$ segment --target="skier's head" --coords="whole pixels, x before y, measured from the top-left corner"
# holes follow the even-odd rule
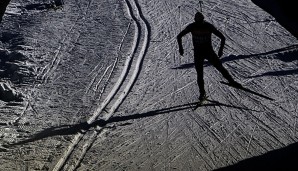
[[[195,20],[194,18],[195,22],[199,23],[203,21],[204,19],[204,17],[202,13],[201,12],[197,12],[195,15]]]

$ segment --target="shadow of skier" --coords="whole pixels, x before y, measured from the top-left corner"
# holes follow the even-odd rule
[[[72,135],[80,132],[83,133],[86,131],[98,126],[106,128],[114,128],[110,126],[107,124],[121,122],[133,120],[146,118],[163,114],[185,110],[196,107],[197,102],[192,102],[194,103],[189,103],[181,105],[179,105],[171,107],[147,112],[139,114],[140,113],[124,116],[117,116],[113,117],[106,121],[101,119],[89,124],[86,122],[76,124],[72,125],[62,125],[49,128],[43,130],[29,137],[28,139],[22,140],[18,142],[5,145],[6,147],[10,147],[18,145],[20,145],[32,142],[46,138],[54,136],[63,135]],[[209,103],[202,106],[208,107],[215,106],[223,106],[236,109],[253,111],[258,112],[262,112],[260,111],[259,111],[243,107],[225,104],[214,100],[209,100]],[[127,125],[130,123],[124,123],[117,126],[122,126]]]

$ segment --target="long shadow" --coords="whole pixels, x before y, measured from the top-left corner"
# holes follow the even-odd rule
[[[292,45],[290,46],[274,50],[267,52],[257,54],[245,55],[231,55],[221,58],[221,62],[223,63],[231,61],[239,60],[244,59],[255,57],[256,58],[261,58],[267,55],[269,55],[276,54],[276,58],[284,62],[292,62],[296,60],[298,60],[298,45]],[[186,64],[179,65],[181,66],[170,68],[173,69],[187,69],[192,68],[195,66],[194,63],[186,63]],[[204,66],[210,66],[209,62],[208,61],[204,61]]]
[[[295,68],[291,69],[275,71],[271,71],[261,74],[253,76],[249,76],[248,78],[253,78],[265,76],[279,76],[294,75],[298,74],[298,68]],[[296,48],[295,50],[289,51],[285,53],[280,52],[275,55],[275,58],[280,60],[284,62],[292,62],[296,60],[298,60],[298,49]]]
[[[193,68],[195,66],[194,63],[185,63],[187,64],[183,64],[177,67],[170,68],[173,69],[186,69]]]
[[[55,8],[60,7],[64,4],[63,0],[53,0],[55,1],[51,1],[51,3],[47,3],[41,4],[43,3],[34,4],[30,4],[25,6],[24,9],[27,10],[40,10],[55,9]]]
[[[220,81],[221,83],[234,88],[245,91],[246,92],[250,93],[255,95],[269,100],[274,101],[274,99],[266,95],[250,89],[246,87],[239,87],[235,86],[223,81]]]
[[[128,115],[126,116],[116,116],[111,118],[107,121],[103,120],[98,120],[90,124],[86,122],[81,123],[73,125],[63,125],[55,127],[48,128],[37,133],[28,138],[28,139],[7,145],[8,147],[11,146],[24,144],[42,139],[49,137],[60,135],[71,135],[75,134],[79,132],[84,133],[84,130],[85,131],[97,126],[105,127],[109,128],[107,124],[111,123],[115,123],[119,122],[132,120],[145,118],[168,113],[185,110],[190,108],[192,109],[196,106],[197,102],[192,102],[194,103],[189,103],[181,105],[179,105],[167,108],[150,111],[145,113]],[[206,106],[204,107],[211,106],[223,106],[236,109],[253,111],[260,112],[262,111],[258,111],[254,110],[248,108],[231,105],[225,104],[217,101],[211,100],[209,100],[209,103],[202,106],[201,107]]]
[[[290,46],[263,53],[258,54],[246,55],[230,55],[222,58],[221,61],[223,63],[231,61],[244,59],[251,58],[262,58],[267,55],[270,55],[274,58],[288,63],[291,62],[298,60],[298,45],[292,45]],[[246,78],[252,78],[266,76],[284,76],[289,75],[298,74],[298,69],[294,68],[296,69],[285,70],[275,71],[269,71],[269,72],[254,76],[250,76]],[[170,69],[188,69],[194,67],[194,63],[186,63],[188,64],[183,64],[177,67]],[[210,66],[210,65],[207,60],[206,62],[205,60],[204,65],[205,66]]]
[[[254,78],[266,76],[280,76],[293,75],[297,75],[298,73],[298,69],[293,69],[289,70],[277,71],[272,71],[268,72],[258,75],[247,77],[248,78]]]
[[[295,1],[272,0],[269,1],[259,0],[252,0],[252,2],[274,17],[278,23],[286,29],[294,36],[298,39],[298,16],[296,13],[297,7],[296,9]]]
[[[29,10],[42,10],[54,8],[54,5],[52,4],[28,4],[30,5],[26,5],[24,8],[24,9]]]
[[[292,62],[296,60],[298,60],[298,45],[292,45],[290,46],[274,50],[267,52],[257,54],[245,55],[230,55],[223,58],[221,60],[223,63],[226,62],[237,60],[245,59],[254,57],[257,58],[261,58],[267,55],[271,55],[275,54],[276,56],[274,57],[284,62]]]
[[[239,162],[233,165],[221,168],[214,170],[215,171],[297,171],[298,169],[298,143],[293,143],[283,148],[271,151],[259,156],[253,157]]]
[[[8,32],[5,31],[1,33],[0,37],[0,41],[5,44],[9,45],[10,46],[6,49],[12,50],[10,49],[14,49],[18,47],[18,45],[23,45],[25,44],[25,40],[23,35],[20,33],[18,33]],[[2,58],[1,56],[0,58]]]

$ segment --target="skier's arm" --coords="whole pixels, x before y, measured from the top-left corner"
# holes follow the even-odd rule
[[[212,33],[213,33],[218,37],[219,37],[221,41],[218,53],[218,55],[220,58],[223,54],[223,50],[225,43],[226,37],[225,39],[224,35],[213,26],[212,27]]]
[[[190,31],[190,26],[187,26],[185,29],[180,32],[177,36],[177,40],[179,48],[179,52],[181,56],[182,54],[183,56],[184,52],[182,44],[182,37],[189,33]]]

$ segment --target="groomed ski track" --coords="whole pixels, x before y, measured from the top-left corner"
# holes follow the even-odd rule
[[[137,78],[141,68],[142,63],[146,54],[149,45],[150,37],[150,28],[149,24],[146,20],[143,15],[140,7],[137,0],[125,0],[125,4],[127,8],[128,15],[132,20],[135,27],[135,32],[134,39],[130,55],[126,59],[126,61],[121,74],[118,80],[114,86],[112,90],[105,99],[91,116],[89,120],[88,119],[88,124],[92,124],[102,113],[110,102],[122,85],[125,79],[129,79],[129,80],[123,91],[117,98],[110,109],[100,118],[107,122],[112,116],[115,111],[121,104],[127,95],[134,84]],[[66,169],[67,170],[76,170],[88,150],[96,138],[100,137],[100,133],[103,131],[104,127],[97,126],[93,132],[85,141],[81,141],[86,134],[83,130],[75,135],[72,142],[57,163],[53,169],[53,171],[58,171],[62,169],[64,170],[63,168],[69,160],[76,160],[71,162],[75,163],[71,167]],[[132,63],[133,57],[136,57],[136,63],[134,67],[133,73],[130,78],[126,78]],[[71,154],[76,150],[81,150],[79,158],[71,158]],[[83,144],[83,149],[75,149],[79,143]],[[137,53],[138,48],[141,50]]]

